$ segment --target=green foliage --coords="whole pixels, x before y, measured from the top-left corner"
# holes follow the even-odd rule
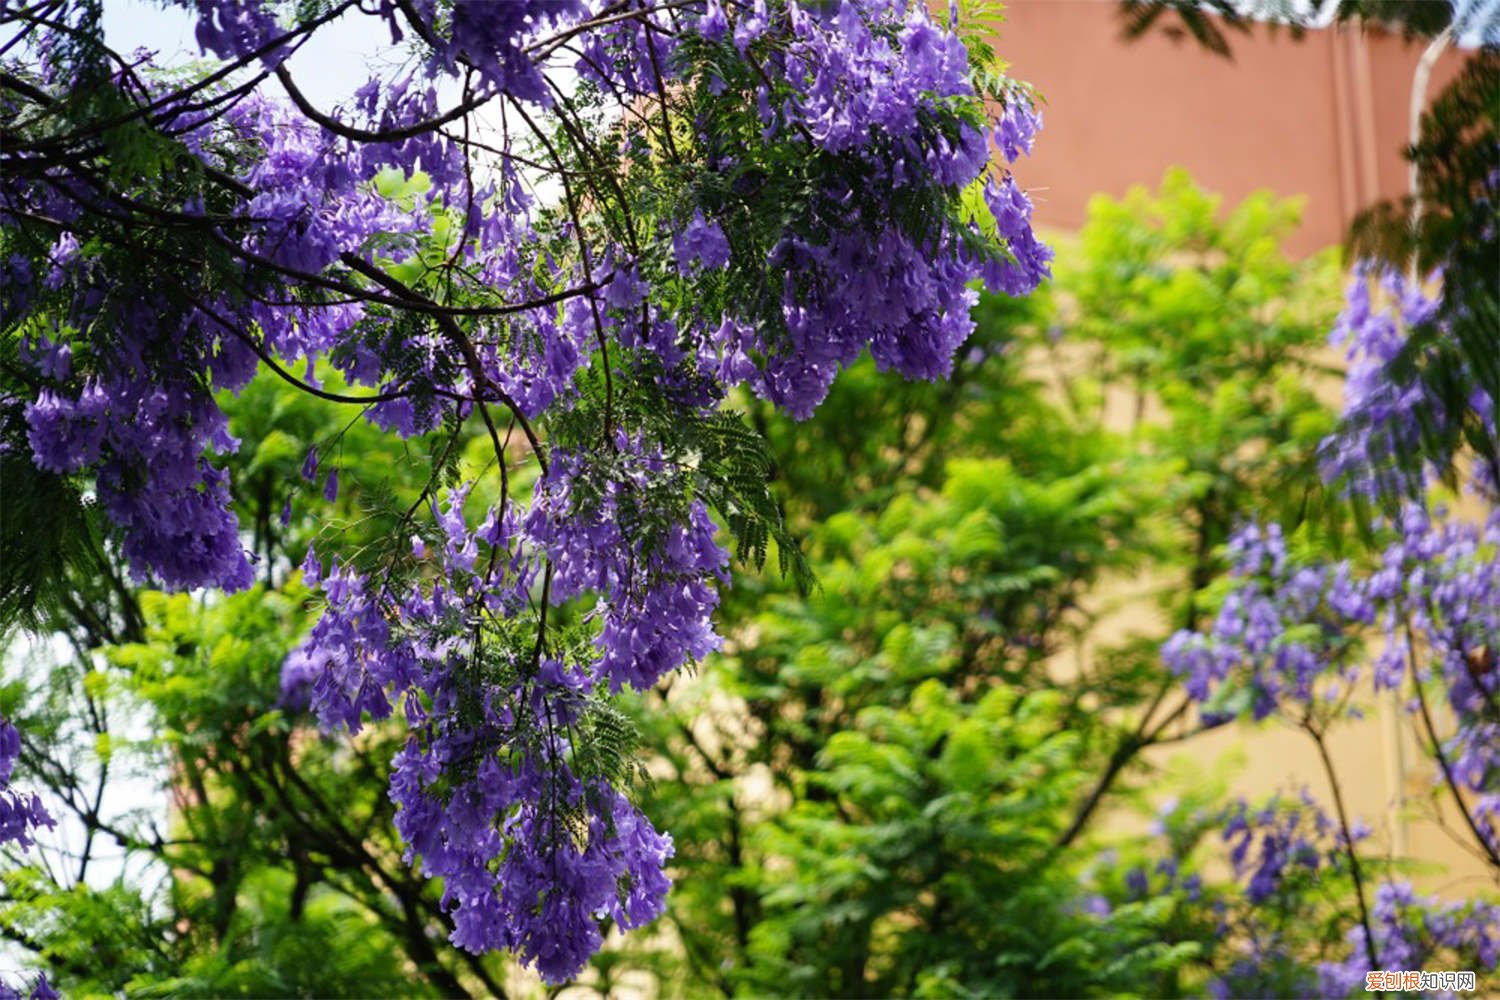
[[[1076,856],[1055,863],[1052,849],[1091,777],[1088,763],[1097,753],[1085,686],[1059,678],[1053,656],[1085,620],[1077,605],[1092,579],[1135,560],[1132,544],[1161,490],[1150,481],[1091,466],[1043,483],[1022,475],[1004,458],[952,460],[940,493],[898,498],[880,511],[832,515],[808,540],[821,588],[805,600],[788,591],[759,595],[756,612],[731,633],[732,654],[710,668],[702,682],[642,716],[665,743],[675,781],[657,783],[653,804],[678,837],[683,877],[673,895],[678,930],[696,975],[711,975],[724,991],[757,994],[789,989],[796,995],[1080,995],[1128,989],[1170,993],[1173,971],[1195,951],[1158,945],[1160,914],[1126,913],[1116,925],[1083,912]],[[756,787],[755,774],[768,773],[772,787]]]
[[[76,594],[75,584],[87,580],[98,565],[100,532],[93,507],[85,503],[75,484],[37,470],[21,446],[0,453],[0,480],[4,489],[4,501],[0,503],[0,543],[6,555],[0,562],[0,623],[10,626],[35,628]],[[49,531],[36,531],[37,524],[49,524]]]
[[[1220,567],[1214,550],[1237,519],[1270,505],[1306,503],[1297,476],[1334,420],[1316,394],[1320,348],[1339,298],[1335,255],[1294,262],[1279,247],[1297,220],[1297,204],[1258,194],[1229,211],[1175,171],[1159,191],[1097,201],[1078,244],[1063,249],[1053,294],[1025,304],[985,299],[979,329],[951,382],[917,385],[879,374],[867,360],[844,374],[815,418],[796,425],[752,409],[775,454],[776,483],[820,586],[806,597],[773,575],[740,573],[724,602],[725,654],[638,711],[645,739],[660,755],[648,808],[678,842],[672,928],[681,953],[635,945],[609,967],[650,969],[668,993],[944,996],[1175,995],[1193,990],[1216,955],[1213,922],[1179,885],[1139,897],[1124,882],[1126,868],[1159,860],[1129,836],[1098,834],[1092,819],[1134,801],[1144,747],[1193,731],[1154,654],[1158,642],[1195,608]],[[1109,643],[1097,631],[1107,588],[1132,577],[1161,580],[1166,620]],[[1175,838],[1170,857],[1189,866],[1205,824]],[[1098,860],[1101,843],[1120,852],[1111,864]]]
[[[1186,522],[1191,593],[1205,586],[1212,575],[1214,551],[1246,512],[1301,519],[1315,514],[1335,525],[1338,516],[1316,474],[1316,448],[1337,422],[1327,404],[1337,374],[1320,352],[1338,307],[1341,277],[1333,250],[1294,261],[1279,246],[1300,220],[1300,204],[1259,191],[1226,213],[1217,196],[1201,191],[1182,170],[1168,170],[1156,195],[1136,187],[1120,201],[1095,197],[1075,255],[1065,255],[1058,268],[1059,308],[1073,318],[1060,344],[1065,351],[1078,339],[1074,356],[1055,355],[1075,413],[1097,406],[1100,419],[1118,418],[1122,406],[1143,450],[1178,464],[1178,476],[1168,487]]]
[[[994,687],[972,704],[934,678],[919,685],[905,705],[866,707],[851,728],[835,734],[820,752],[810,786],[830,793],[828,802],[807,794],[776,824],[764,827],[758,847],[790,864],[761,898],[766,916],[751,937],[752,992],[770,992],[777,983],[793,984],[797,995],[1078,996],[1116,992],[1149,982],[1193,954],[1191,946],[1162,955],[1139,926],[1095,919],[1080,908],[1077,873],[1064,864],[1041,865],[1073,794],[1089,780],[1077,764],[1077,734],[1062,722],[1067,708],[1059,692],[1018,693]]]

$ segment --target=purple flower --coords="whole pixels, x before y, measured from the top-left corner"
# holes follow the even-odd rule
[[[687,273],[695,262],[704,269],[717,270],[726,266],[730,258],[730,247],[723,231],[716,222],[706,221],[699,210],[682,233],[674,239],[674,250],[679,269]]]
[[[35,832],[43,827],[54,828],[56,823],[44,806],[39,796],[22,792],[10,787],[14,769],[21,752],[20,734],[10,722],[0,717],[0,844],[14,842],[23,849],[33,845]]]
[[[1344,392],[1343,429],[1321,442],[1324,478],[1341,481],[1345,490],[1371,497],[1383,495],[1401,498],[1418,495],[1433,477],[1431,461],[1414,470],[1402,457],[1423,454],[1423,421],[1438,421],[1436,437],[1451,429],[1440,425],[1451,419],[1424,381],[1406,381],[1394,373],[1391,366],[1406,344],[1410,330],[1435,318],[1442,299],[1437,295],[1428,296],[1421,281],[1413,281],[1394,268],[1363,260],[1356,265],[1343,309],[1330,336],[1331,344],[1346,346],[1350,364]],[[1483,431],[1496,438],[1495,402],[1476,386],[1469,402]],[[1486,485],[1483,462],[1477,462],[1471,487],[1492,497],[1494,484]],[[1377,306],[1372,296],[1372,282],[1380,288],[1387,305]],[[1441,274],[1428,275],[1425,284],[1436,283]],[[1472,373],[1459,372],[1458,376],[1475,383]],[[1444,456],[1432,456],[1440,464]]]
[[[1005,110],[997,124],[995,132],[995,144],[1007,161],[1014,164],[1023,154],[1029,154],[1032,150],[1036,134],[1042,126],[1042,115],[1034,111],[1030,99],[1017,93],[1006,102]]]
[[[697,25],[698,32],[706,40],[712,42],[720,42],[728,31],[728,23],[721,0],[706,0],[704,12]]]

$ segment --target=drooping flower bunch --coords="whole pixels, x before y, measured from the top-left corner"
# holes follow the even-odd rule
[[[37,793],[27,793],[11,787],[11,779],[21,751],[21,739],[19,731],[7,720],[0,718],[0,844],[15,843],[23,849],[32,845],[36,831],[56,825]]]
[[[1457,444],[1452,414],[1436,400],[1433,383],[1395,370],[1414,328],[1438,321],[1441,307],[1440,272],[1420,281],[1388,265],[1363,260],[1355,265],[1344,305],[1330,336],[1331,345],[1345,348],[1350,364],[1344,388],[1344,429],[1326,439],[1321,450],[1324,478],[1341,481],[1346,490],[1368,498],[1414,496],[1422,492],[1438,468],[1452,455],[1438,454],[1414,461],[1428,452],[1427,442],[1449,438]],[[1467,405],[1489,441],[1497,440],[1495,403],[1471,372],[1456,373],[1466,387]],[[1475,488],[1493,498],[1497,493],[1496,470],[1483,460],[1476,460],[1472,472]],[[1415,366],[1422,358],[1409,358],[1406,365]]]
[[[467,949],[514,948],[555,982],[573,976],[599,944],[598,920],[639,927],[662,910],[671,843],[629,804],[630,735],[607,698],[622,687],[642,688],[718,646],[711,618],[728,561],[715,516],[752,558],[781,530],[763,455],[721,407],[741,385],[800,417],[817,407],[840,369],[864,351],[910,378],[942,378],[971,329],[972,285],[1021,296],[1046,276],[1051,253],[1030,232],[1031,204],[1006,165],[1030,149],[1040,120],[1020,88],[976,89],[988,51],[935,22],[919,2],[438,2],[277,6],[257,0],[197,0],[198,42],[223,65],[190,83],[144,56],[112,53],[83,19],[63,27],[6,0],[3,18],[23,37],[8,59],[0,194],[1,322],[23,365],[25,388],[5,409],[5,446],[27,449],[41,474],[89,478],[135,575],[166,589],[247,586],[254,572],[215,456],[237,447],[214,398],[267,369],[403,438],[475,429],[491,443],[499,490],[487,497],[473,481],[438,500],[441,470],[400,525],[411,551],[378,557],[308,550],[303,573],[327,601],[324,614],[285,665],[284,694],[332,729],[398,716],[411,731],[390,786],[413,863],[443,879],[456,942]],[[414,75],[370,78],[345,105],[321,108],[297,84],[297,51],[310,35],[357,16],[377,16],[421,54]],[[312,455],[304,473],[337,497],[341,471]],[[535,464],[529,496],[511,496],[512,472]],[[317,379],[318,363],[339,373],[338,388]]]
[[[689,272],[730,294],[692,317],[676,316],[671,336],[689,343],[719,381],[747,386],[802,419],[824,399],[837,371],[868,348],[880,365],[912,378],[938,378],[948,373],[956,349],[971,333],[972,284],[1023,296],[1048,274],[1052,254],[1030,232],[1031,203],[1010,172],[986,169],[993,147],[1011,164],[1030,147],[1041,121],[1023,91],[1009,91],[995,117],[974,114],[969,51],[956,35],[936,25],[920,5],[891,2],[770,6],[761,0],[749,6],[709,4],[696,36],[671,36],[630,21],[596,34],[580,50],[579,72],[612,92],[652,95],[655,71],[680,57],[690,77],[714,98],[693,104],[693,131],[712,175],[697,186],[672,258],[638,260],[648,286]],[[961,219],[942,219],[932,194],[979,183],[989,217],[981,227]],[[749,201],[793,220],[765,240]],[[804,150],[815,154],[798,173],[776,166]],[[732,247],[760,245],[749,274]],[[740,153],[745,144],[765,147],[767,156],[748,162]],[[675,155],[671,132],[664,126],[667,157]],[[637,285],[615,296],[625,307]],[[763,280],[767,265],[782,279]],[[637,340],[658,343],[644,328]]]
[[[1247,897],[1251,903],[1262,903],[1281,888],[1290,868],[1316,872],[1327,862],[1319,842],[1332,838],[1342,849],[1342,833],[1304,789],[1298,802],[1283,804],[1277,796],[1255,809],[1242,799],[1238,800],[1226,811],[1221,836],[1230,849],[1229,859],[1236,878],[1245,880]],[[1350,830],[1350,840],[1357,842],[1370,835],[1367,828]],[[1332,855],[1336,862],[1342,855]]]

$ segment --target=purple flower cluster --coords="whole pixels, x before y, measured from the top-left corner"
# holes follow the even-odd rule
[[[909,377],[937,378],[950,369],[955,351],[974,328],[968,312],[978,296],[965,286],[969,271],[959,261],[929,254],[921,244],[892,227],[871,241],[860,230],[846,231],[831,245],[815,245],[790,237],[780,248],[775,260],[786,275],[781,303],[787,330],[787,344],[772,355],[756,387],[760,393],[799,419],[809,416],[823,400],[840,368],[856,359],[868,345],[881,368],[894,368]]]
[[[1495,670],[1489,651],[1500,647],[1500,510],[1479,525],[1407,505],[1393,524],[1385,524],[1387,539],[1371,565],[1361,571],[1348,561],[1325,563],[1293,559],[1277,525],[1247,525],[1234,535],[1229,546],[1232,584],[1215,619],[1205,631],[1179,631],[1161,648],[1165,664],[1181,678],[1207,722],[1224,721],[1238,713],[1233,696],[1239,692],[1257,720],[1283,709],[1298,717],[1314,705],[1343,704],[1366,662],[1376,689],[1399,689],[1408,682],[1441,690],[1457,726],[1440,744],[1448,765],[1434,764],[1434,781],[1453,779],[1470,797],[1477,831],[1492,845],[1500,846],[1500,714],[1500,671]],[[1365,654],[1361,642],[1373,627],[1384,639],[1373,656]],[[1414,715],[1424,711],[1420,699],[1407,705]]]
[[[1155,895],[1179,891],[1190,901],[1196,902],[1202,898],[1202,878],[1196,873],[1183,874],[1178,861],[1169,857],[1160,860],[1149,870],[1143,866],[1134,866],[1127,870],[1124,877],[1124,884],[1129,901],[1138,901]],[[1087,910],[1101,916],[1107,915],[1110,911],[1108,903],[1102,896],[1090,897],[1084,906]]]
[[[1352,657],[1360,628],[1375,621],[1375,605],[1347,562],[1325,565],[1293,562],[1279,526],[1250,524],[1236,532],[1228,545],[1232,586],[1211,626],[1204,632],[1184,630],[1173,635],[1162,647],[1163,661],[1184,683],[1188,694],[1204,705],[1205,722],[1226,721],[1237,713],[1234,698],[1243,700],[1258,720],[1274,712],[1283,698],[1298,704],[1333,703],[1347,695],[1358,676],[1358,661]]]
[[[1344,428],[1323,442],[1322,464],[1325,478],[1342,479],[1348,489],[1366,496],[1418,496],[1431,478],[1430,467],[1413,468],[1402,458],[1423,454],[1423,420],[1441,423],[1445,418],[1425,381],[1394,378],[1390,366],[1406,345],[1412,328],[1435,320],[1442,300],[1439,293],[1428,294],[1425,286],[1435,286],[1442,275],[1434,273],[1421,283],[1391,267],[1366,261],[1358,263],[1346,294],[1346,303],[1329,338],[1332,344],[1346,347],[1350,363],[1344,391]],[[1492,440],[1497,439],[1495,403],[1472,377],[1469,404]],[[1494,496],[1497,486],[1492,480],[1493,472],[1480,463],[1474,470],[1480,492]],[[1385,304],[1373,295],[1378,287]]]
[[[61,995],[51,984],[45,972],[37,973],[37,978],[29,990],[18,988],[0,978],[0,1000],[60,1000]]]
[[[1031,154],[1036,136],[1042,126],[1042,115],[1034,109],[1030,98],[1016,93],[1008,103],[995,128],[995,143],[1008,163],[1014,163],[1024,154]]]
[[[455,921],[454,944],[475,952],[504,948],[516,951],[551,983],[574,977],[602,942],[598,921],[607,916],[627,930],[648,924],[663,912],[668,883],[663,868],[673,851],[670,838],[657,832],[623,795],[603,783],[581,781],[561,762],[567,748],[559,741],[548,746],[546,754],[507,762],[483,753],[470,781],[445,780],[443,772],[463,765],[450,754],[473,753],[481,747],[450,734],[423,746],[416,738],[396,757],[390,794],[399,807],[396,824],[425,873],[444,879],[444,903]]]
[[[678,268],[686,274],[696,267],[712,270],[723,269],[730,261],[731,250],[722,228],[716,223],[707,221],[699,210],[674,242],[674,251]]]
[[[1284,806],[1276,796],[1256,810],[1241,798],[1225,814],[1221,835],[1230,848],[1229,859],[1236,878],[1246,880],[1246,896],[1253,905],[1263,903],[1280,889],[1290,870],[1317,872],[1325,863],[1321,844],[1331,838],[1342,844],[1342,833],[1335,832],[1333,823],[1304,789],[1298,802]],[[1362,828],[1351,831],[1357,841],[1369,834]]]
[[[546,105],[552,100],[545,77],[525,49],[526,43],[546,28],[574,22],[591,12],[584,0],[507,0],[503,4],[487,0],[453,0],[447,12],[446,36],[432,31],[427,39],[432,46],[431,68],[455,74],[462,69],[473,69],[486,86],[519,99]],[[424,24],[433,25],[439,23],[437,0],[414,0],[412,6]],[[401,30],[390,6],[386,14],[395,35]]]
[[[255,52],[271,44],[278,35],[278,26],[273,9],[261,0],[178,0],[183,5],[196,7],[197,16],[195,36],[201,50],[223,59],[232,59],[239,55]],[[266,54],[269,62],[279,61],[285,54],[285,50],[274,48]]]
[[[949,373],[956,350],[972,332],[973,285],[1020,297],[1049,275],[1052,253],[1031,232],[1032,203],[1009,172],[987,177],[992,141],[1009,163],[1030,150],[1041,120],[1020,90],[1007,94],[998,116],[991,118],[975,98],[966,49],[957,35],[934,23],[922,5],[880,0],[831,4],[772,4],[759,0],[749,5],[708,4],[695,26],[700,39],[716,46],[712,58],[699,57],[648,18],[593,35],[577,68],[583,77],[613,91],[651,93],[656,75],[708,82],[709,90],[754,106],[765,142],[838,157],[846,173],[824,178],[796,221],[756,259],[752,286],[767,272],[780,276],[779,323],[767,331],[734,315],[704,312],[677,327],[698,344],[699,368],[727,386],[743,383],[800,419],[814,412],[840,369],[868,349],[883,369],[894,369],[909,378],[937,379]],[[862,197],[870,188],[901,194],[937,187],[955,190],[980,182],[992,228],[950,218],[925,231],[912,231],[890,208],[891,199]],[[673,243],[677,270],[685,274],[720,270],[732,257],[724,229],[694,213]],[[738,79],[724,74],[724,56],[732,52],[748,65]],[[736,159],[730,154],[710,164],[716,173],[732,174]]]
[[[1500,672],[1492,652],[1500,647],[1500,509],[1494,509],[1480,526],[1408,504],[1399,516],[1394,539],[1380,554],[1380,562],[1367,581],[1370,598],[1382,605],[1380,622],[1386,646],[1375,664],[1376,683],[1395,687],[1408,670],[1416,671],[1415,682],[1439,689],[1455,724],[1439,748],[1448,765],[1446,775],[1441,761],[1434,768],[1433,782],[1451,780],[1468,795],[1477,833],[1495,850],[1500,850]],[[1407,707],[1417,715],[1427,710],[1416,700]]]
[[[1419,897],[1407,882],[1384,882],[1375,889],[1371,913],[1371,930],[1379,969],[1416,970],[1440,967],[1477,971],[1481,982],[1500,965],[1500,906],[1479,900],[1444,904],[1434,897]],[[1349,956],[1341,961],[1322,961],[1318,967],[1318,996],[1364,995],[1368,964],[1364,926],[1357,926],[1348,933]],[[1454,998],[1452,992],[1434,994]]]
[[[632,443],[623,437],[618,440],[625,461],[600,487],[600,471],[585,456],[557,453],[524,525],[526,536],[552,565],[551,599],[559,603],[593,592],[603,599],[591,614],[601,622],[596,644],[601,658],[590,668],[616,692],[626,685],[643,690],[650,688],[660,677],[717,649],[721,643],[710,618],[719,601],[715,584],[727,581],[728,554],[715,541],[715,527],[701,499],[693,502],[685,518],[666,527],[657,537],[631,535],[623,507],[639,504],[665,472],[661,456],[632,453]],[[588,499],[578,499],[579,485],[588,484]]]
[[[881,3],[858,5],[847,2],[811,14],[792,5],[782,74],[802,84],[778,103],[761,93],[762,121],[768,132],[800,131],[827,152],[852,154],[870,161],[876,183],[898,190],[916,182],[961,187],[983,178],[984,198],[1005,252],[983,256],[972,253],[956,228],[915,235],[884,219],[861,217],[852,188],[826,190],[827,214],[813,224],[830,235],[816,242],[790,235],[773,249],[768,262],[788,275],[782,299],[787,339],[771,348],[763,376],[753,381],[758,392],[800,419],[811,414],[824,397],[837,371],[867,347],[879,365],[910,378],[937,379],[949,373],[956,350],[972,332],[973,283],[1014,296],[1028,294],[1050,272],[1051,250],[1035,240],[1030,223],[1033,206],[1011,175],[985,177],[992,135],[1010,162],[1029,148],[1040,121],[1023,95],[1013,94],[995,123],[960,122],[951,134],[933,127],[934,112],[946,102],[972,95],[966,50],[957,37],[934,24],[920,4]],[[763,2],[739,25],[734,41],[743,51],[772,31]]]
[[[49,384],[26,408],[27,436],[37,467],[63,475],[91,468],[104,509],[123,535],[125,553],[140,580],[153,578],[168,589],[214,585],[233,590],[248,585],[253,572],[237,536],[238,522],[230,510],[227,475],[207,461],[207,452],[228,452],[238,445],[227,431],[227,419],[193,373],[204,372],[203,381],[223,385],[242,384],[252,369],[236,344],[226,350],[198,338],[192,316],[166,327],[158,320],[161,299],[150,295],[133,301],[118,301],[111,307],[121,324],[113,342],[92,344],[94,374],[76,373],[71,347],[42,337],[27,346],[31,362]],[[88,309],[108,296],[90,274],[74,277],[80,286],[80,320],[99,318]],[[182,367],[169,372],[159,359],[165,353],[180,357]]]
[[[20,734],[9,721],[0,718],[0,844],[14,842],[24,849],[34,843],[34,833],[43,827],[52,828],[56,822],[47,811],[38,795],[19,791],[10,787],[10,782],[21,748]]]
[[[952,135],[933,131],[924,120],[941,101],[971,95],[967,51],[958,37],[934,24],[922,4],[911,4],[898,25],[903,3],[856,4],[846,1],[814,13],[790,4],[787,17],[789,36],[783,73],[798,91],[766,117],[766,128],[803,128],[819,147],[831,153],[857,152],[868,157],[883,145],[894,150],[895,156],[880,155],[879,166],[896,186],[929,177],[944,185],[965,184],[981,173],[989,159],[986,138],[980,129],[963,122]],[[746,47],[765,31],[764,2],[736,35],[736,44]]]
[[[514,949],[553,982],[574,976],[601,942],[597,919],[608,916],[627,929],[651,921],[664,907],[671,844],[613,786],[581,769],[577,740],[601,688],[648,687],[660,676],[718,647],[711,619],[727,560],[702,503],[695,500],[684,521],[667,523],[659,535],[625,535],[623,504],[639,504],[654,487],[663,459],[640,453],[622,436],[606,467],[586,456],[556,452],[524,518],[512,507],[489,509],[478,528],[471,528],[462,511],[471,488],[459,487],[432,514],[443,535],[441,545],[414,544],[417,556],[432,568],[431,584],[398,594],[340,561],[327,574],[311,551],[304,567],[306,579],[323,591],[328,608],[283,668],[283,689],[289,703],[309,702],[325,726],[357,730],[366,719],[386,719],[398,702],[413,736],[396,760],[391,785],[399,830],[426,874],[443,878],[456,944],[472,950]],[[558,608],[589,594],[598,597],[587,617],[598,621],[589,651],[507,647],[487,623],[519,620],[540,577],[544,601]]]
[[[780,305],[786,333],[783,341],[758,347],[767,355],[762,371],[746,373],[755,391],[799,419],[809,416],[823,400],[839,370],[868,349],[881,370],[895,370],[907,378],[934,380],[948,375],[958,350],[974,330],[969,311],[978,298],[972,283],[1015,296],[1027,294],[1050,272],[1051,250],[1036,240],[1030,226],[1032,204],[1010,176],[985,180],[984,197],[1009,256],[980,257],[968,251],[952,231],[921,239],[890,224],[863,226],[851,189],[830,194],[829,209],[839,217],[822,220],[831,235],[821,243],[790,234],[773,249],[768,262],[785,275]],[[744,355],[743,329],[732,328],[736,337],[723,347],[724,356]]]
[[[1244,883],[1247,906],[1232,911],[1221,903],[1220,936],[1234,940],[1241,955],[1207,985],[1210,995],[1224,997],[1277,994],[1311,997],[1341,997],[1361,994],[1371,965],[1361,919],[1346,933],[1341,957],[1331,957],[1323,946],[1302,953],[1297,936],[1288,933],[1288,920],[1314,920],[1327,891],[1319,885],[1334,874],[1349,872],[1348,849],[1340,829],[1305,791],[1297,801],[1286,803],[1275,797],[1259,808],[1239,800],[1225,815],[1223,831],[1235,877]],[[1500,907],[1482,900],[1443,903],[1434,898],[1419,898],[1408,883],[1388,879],[1374,886],[1368,914],[1378,969],[1417,969],[1439,967],[1481,970],[1481,976],[1500,967]],[[1367,828],[1357,823],[1351,833],[1356,845],[1370,834]]]
[[[1227,973],[1209,982],[1209,994],[1221,997],[1247,995],[1242,986],[1259,978],[1267,966],[1288,960],[1290,942],[1283,940],[1284,928],[1261,928],[1260,909],[1280,893],[1288,896],[1277,904],[1288,912],[1297,910],[1296,892],[1310,884],[1319,873],[1345,867],[1343,854],[1328,853],[1328,842],[1335,826],[1305,789],[1294,804],[1284,805],[1276,795],[1258,809],[1240,798],[1223,815],[1221,837],[1230,849],[1229,858],[1235,879],[1244,883],[1244,894],[1250,906],[1242,917],[1246,927],[1234,928],[1235,916],[1226,903],[1219,903],[1220,935],[1229,938],[1238,928],[1247,946],[1245,955],[1233,963]],[[1355,831],[1356,841],[1367,835],[1366,830]]]

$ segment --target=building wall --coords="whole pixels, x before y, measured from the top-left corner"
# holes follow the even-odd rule
[[[1405,193],[1408,175],[1400,152],[1408,133],[1410,84],[1423,46],[1381,31],[1347,27],[1309,32],[1299,41],[1260,25],[1248,36],[1230,32],[1233,60],[1210,54],[1190,39],[1174,40],[1158,30],[1127,44],[1116,4],[1081,0],[1011,0],[997,32],[999,50],[1010,63],[1012,76],[1035,84],[1044,99],[1045,126],[1032,157],[1018,166],[1018,179],[1032,194],[1040,224],[1072,229],[1083,223],[1088,199],[1098,191],[1118,197],[1134,184],[1156,185],[1167,165],[1185,165],[1202,185],[1234,203],[1257,188],[1307,196],[1303,227],[1289,245],[1299,255],[1339,242],[1354,211],[1378,197]],[[1459,70],[1463,56],[1450,51],[1437,63],[1428,92],[1435,93]]]

